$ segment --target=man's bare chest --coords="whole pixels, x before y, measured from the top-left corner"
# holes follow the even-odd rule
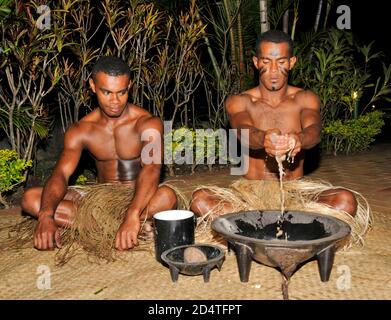
[[[287,133],[292,131],[296,131],[301,129],[301,125],[300,108],[296,105],[292,103],[283,103],[279,105],[273,107],[267,104],[263,103],[259,103],[249,108],[249,112],[253,122],[256,127],[261,130],[279,129],[283,133]]]
[[[85,147],[97,161],[120,160],[129,160],[139,156],[141,151],[142,145],[139,135],[133,128],[123,126],[123,127],[113,129],[107,128],[103,130],[94,130],[88,137]]]

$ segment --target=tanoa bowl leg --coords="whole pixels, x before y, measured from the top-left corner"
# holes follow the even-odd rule
[[[335,252],[335,246],[331,245],[316,255],[320,277],[322,282],[327,282],[329,279],[331,272],[334,260]]]
[[[173,266],[169,266],[170,273],[172,281],[172,282],[176,282],[178,279],[179,270],[177,268]]]
[[[240,280],[242,282],[248,282],[251,268],[252,256],[253,253],[251,248],[244,244],[239,243],[235,243],[235,248],[237,261],[238,265]]]
[[[207,266],[203,268],[203,278],[205,283],[209,282],[210,277],[210,273],[211,269],[209,266]]]

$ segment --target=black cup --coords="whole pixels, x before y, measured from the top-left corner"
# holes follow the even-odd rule
[[[161,258],[162,253],[167,250],[178,246],[194,244],[194,232],[196,219],[193,212],[185,210],[168,210],[157,213],[153,216],[154,220],[155,246],[155,250],[156,260],[164,264],[163,260]]]

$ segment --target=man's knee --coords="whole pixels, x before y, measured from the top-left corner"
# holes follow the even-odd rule
[[[357,209],[358,205],[357,200],[353,193],[346,189],[340,188],[336,188],[338,189],[328,190],[320,196],[325,199],[320,201],[327,203],[333,207],[338,210],[342,210],[348,213],[353,216],[356,214]]]
[[[158,204],[162,204],[165,208],[166,209],[172,209],[176,207],[177,205],[177,197],[175,192],[170,187],[166,186],[162,186],[160,187],[159,187],[155,195],[155,202]]]
[[[197,214],[195,215],[201,216],[205,215],[208,211],[210,206],[210,202],[211,194],[209,190],[204,188],[196,190],[192,195],[191,204],[190,210]]]
[[[352,192],[348,190],[344,189],[339,189],[338,196],[337,196],[339,201],[338,201],[343,208],[342,210],[346,211],[347,212],[353,216],[356,214],[358,204],[356,198]]]
[[[26,212],[35,216],[37,215],[40,207],[42,188],[40,187],[33,187],[26,190],[25,191],[22,198],[21,205],[22,210]]]

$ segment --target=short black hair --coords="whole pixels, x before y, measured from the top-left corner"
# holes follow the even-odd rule
[[[288,43],[289,53],[290,57],[294,56],[293,55],[293,42],[290,36],[286,33],[282,31],[278,30],[270,30],[261,34],[258,39],[256,43],[255,50],[257,56],[259,56],[260,52],[260,47],[262,42],[284,43]]]
[[[109,56],[104,56],[100,58],[99,58],[97,62],[95,64],[92,69],[92,77],[95,81],[95,78],[98,72],[103,72],[111,76],[116,76],[127,75],[130,80],[130,70],[128,65],[121,59],[117,57]]]

